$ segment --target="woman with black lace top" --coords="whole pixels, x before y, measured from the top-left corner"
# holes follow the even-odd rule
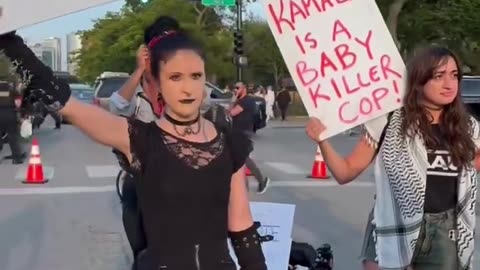
[[[146,252],[138,261],[138,270],[163,269],[188,270],[232,270],[237,269],[229,254],[227,239],[230,238],[242,270],[267,270],[261,244],[266,239],[257,233],[258,226],[254,225],[250,211],[245,183],[244,165],[251,142],[241,134],[219,132],[212,123],[200,116],[200,107],[204,94],[205,75],[204,58],[201,48],[183,32],[166,28],[161,35],[154,39],[149,46],[151,55],[151,72],[157,83],[166,104],[164,117],[153,122],[147,123],[110,114],[104,110],[78,101],[71,97],[68,85],[56,79],[51,70],[40,62],[19,36],[10,33],[0,37],[0,48],[16,67],[24,82],[28,85],[26,95],[35,96],[44,102],[50,111],[58,111],[73,124],[97,142],[117,149],[125,155],[130,171],[139,176],[138,191],[139,204],[142,212],[148,247]]]

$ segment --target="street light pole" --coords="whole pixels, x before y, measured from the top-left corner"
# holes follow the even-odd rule
[[[243,32],[242,31],[242,0],[236,0],[236,31],[239,33]],[[237,69],[237,81],[242,81],[243,79],[243,71],[242,66],[240,62],[240,57],[241,59],[242,55],[237,55],[236,63]]]

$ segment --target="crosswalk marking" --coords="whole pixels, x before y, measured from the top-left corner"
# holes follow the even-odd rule
[[[0,189],[0,195],[27,195],[56,194],[61,194],[84,193],[90,193],[109,192],[116,191],[116,186],[112,185],[107,186],[80,186],[58,187],[46,187],[24,188],[6,188]]]
[[[292,164],[283,162],[264,162],[264,164],[271,167],[275,169],[283,172],[287,174],[305,174],[306,176],[307,172],[306,171]]]
[[[86,168],[87,174],[89,178],[102,178],[115,177],[119,174],[120,167],[116,165],[109,165],[97,166],[90,165],[92,166],[86,166]]]
[[[341,187],[335,180],[319,180],[289,181],[276,181],[272,180],[269,186],[272,187]],[[373,187],[375,183],[371,182],[358,181],[356,182],[352,182],[346,185],[342,186],[342,188],[347,187]],[[251,188],[256,188],[256,185],[258,185],[257,181],[250,181]]]
[[[116,192],[116,185],[105,185],[103,186],[75,186],[53,187],[40,187],[8,188],[0,188],[0,195],[37,195],[60,194],[96,193]],[[288,188],[311,187],[323,188],[334,187],[340,187],[339,184],[332,180],[318,181],[314,180],[294,181],[276,181],[272,180],[270,183],[270,188]],[[340,188],[354,187],[359,188],[367,188],[375,186],[373,182],[360,182],[353,182]],[[256,181],[251,181],[251,190],[256,190]]]

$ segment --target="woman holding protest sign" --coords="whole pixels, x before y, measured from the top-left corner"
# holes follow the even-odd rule
[[[406,94],[403,107],[390,113],[384,124],[377,131],[366,125],[366,131],[350,155],[345,158],[341,157],[327,141],[319,140],[319,135],[325,130],[325,126],[317,118],[311,118],[306,128],[307,133],[319,145],[327,165],[340,184],[346,184],[352,181],[374,161],[376,189],[375,205],[369,218],[362,254],[364,269],[370,269],[461,270],[473,270],[472,259],[474,249],[475,201],[477,188],[474,161],[478,161],[478,152],[480,125],[466,110],[460,96],[461,66],[457,57],[446,48],[431,47],[417,54],[409,64]]]
[[[252,221],[245,182],[244,166],[251,140],[239,133],[219,131],[213,124],[200,115],[200,108],[204,98],[205,72],[205,61],[202,48],[180,29],[174,30],[166,26],[149,44],[151,74],[160,90],[165,103],[163,118],[146,123],[136,119],[117,116],[95,106],[80,102],[73,98],[68,84],[57,79],[49,68],[43,64],[14,32],[0,36],[0,48],[11,61],[27,86],[26,95],[38,97],[51,111],[57,111],[68,118],[71,123],[97,142],[117,149],[127,157],[129,168],[135,179],[139,179],[136,187],[146,236],[147,250],[138,257],[137,270],[170,269],[195,270],[204,269],[232,270],[237,268],[231,257],[226,239],[230,239],[239,264],[243,270],[267,270],[261,243],[272,238],[260,236],[257,231],[259,224]]]

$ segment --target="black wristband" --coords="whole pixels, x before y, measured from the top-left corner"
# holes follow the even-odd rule
[[[16,72],[21,78],[22,82],[26,88],[24,95],[32,98],[37,99],[43,103],[49,111],[58,111],[63,107],[70,97],[71,93],[68,83],[55,77],[52,70],[40,61],[31,50],[24,42],[22,38],[17,35],[9,34],[0,36],[0,50],[10,61]]]
[[[229,232],[229,236],[231,240],[234,251],[241,269],[248,270],[266,270],[265,258],[262,250],[261,243],[267,241],[274,239],[270,236],[260,236],[257,230],[261,225],[257,222],[250,227],[245,230],[237,232]]]

